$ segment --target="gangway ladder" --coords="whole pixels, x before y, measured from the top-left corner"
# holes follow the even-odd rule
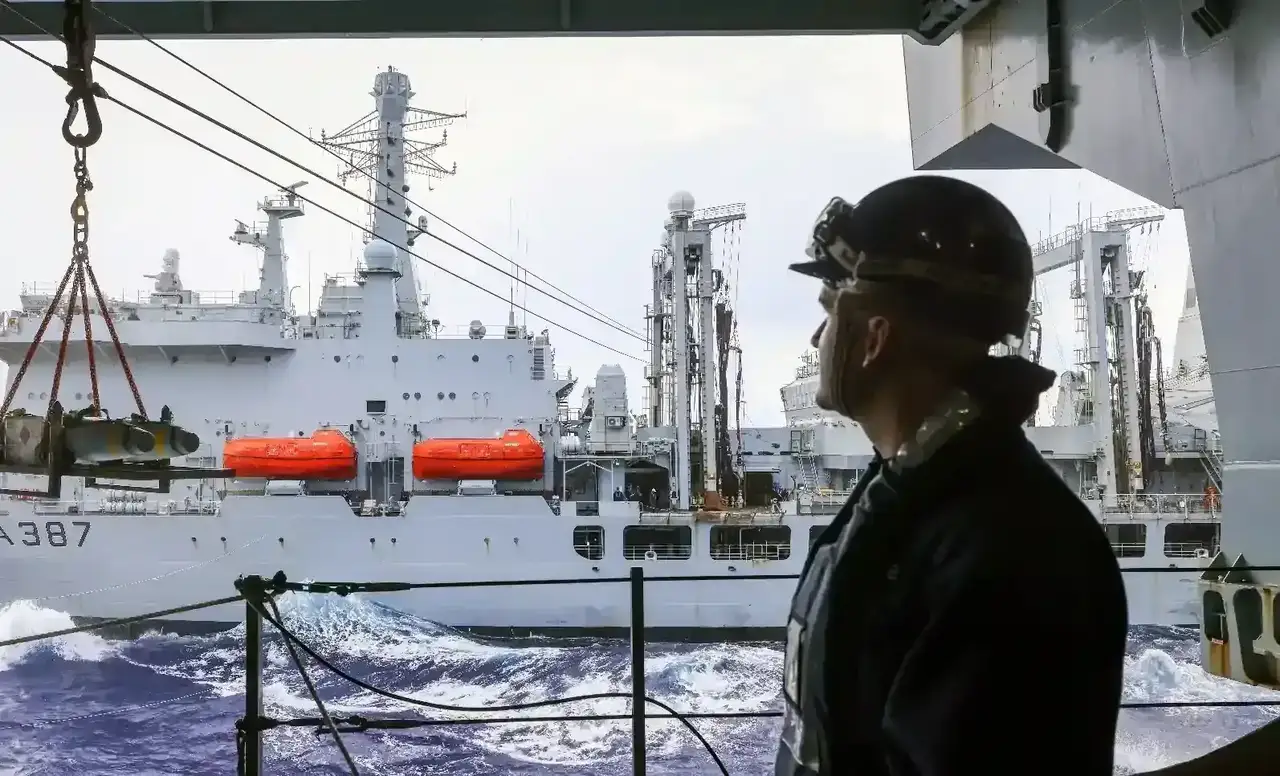
[[[791,450],[792,456],[799,464],[800,482],[808,491],[813,492],[819,487],[819,473],[816,458],[813,452],[813,429],[792,429],[791,434]]]
[[[1216,437],[1211,439],[1208,433],[1197,428],[1194,432],[1194,444],[1199,449],[1201,463],[1215,488],[1221,493],[1223,489],[1223,461],[1220,442]]]

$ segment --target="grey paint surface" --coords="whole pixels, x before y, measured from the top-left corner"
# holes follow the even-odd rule
[[[808,34],[866,32],[909,32],[920,20],[920,4],[911,0],[867,0],[833,3],[822,0],[790,0],[784,3],[765,0],[703,0],[693,3],[676,0],[638,0],[622,3],[611,0],[474,0],[470,2],[405,2],[401,0],[219,0],[210,2],[136,1],[103,3],[105,10],[128,26],[152,36],[165,38],[250,37],[379,37],[709,34]],[[16,6],[47,30],[61,30],[61,2],[45,0],[18,0]],[[0,36],[45,37],[14,14],[0,12]],[[130,30],[100,18],[97,32],[104,37],[132,37]]]
[[[1227,504],[1222,546],[1231,556],[1245,551],[1250,564],[1280,564],[1280,522],[1275,515],[1280,491],[1280,344],[1280,308],[1274,301],[1280,282],[1278,198],[1280,193],[1280,4],[1261,1],[1241,2],[1230,30],[1211,40],[1183,13],[1200,4],[1147,0],[1064,0],[1068,76],[1073,92],[1069,134],[1061,157],[1164,205],[1184,210],[1224,448]],[[914,160],[918,167],[957,169],[1062,166],[1043,146],[1043,117],[1032,109],[1031,95],[1046,69],[1044,2],[1023,1],[1005,3],[936,49],[904,42]],[[1280,575],[1258,575],[1273,583]]]

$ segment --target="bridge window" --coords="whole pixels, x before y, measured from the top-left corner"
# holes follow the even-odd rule
[[[588,525],[574,527],[572,541],[575,552],[585,559],[592,560],[601,560],[604,556],[604,528],[600,526],[593,526]]]
[[[791,556],[791,528],[785,525],[717,525],[710,528],[710,557],[715,560],[785,560]]]
[[[1218,553],[1220,538],[1220,525],[1216,523],[1198,522],[1187,522],[1185,523],[1171,523],[1166,526],[1164,537],[1164,553],[1167,558],[1212,557]]]
[[[667,526],[633,525],[624,528],[623,538],[624,544],[623,553],[626,560],[688,560],[692,554],[692,529],[688,526]]]
[[[1147,526],[1139,523],[1111,523],[1103,526],[1116,557],[1121,558],[1138,558],[1145,556]]]

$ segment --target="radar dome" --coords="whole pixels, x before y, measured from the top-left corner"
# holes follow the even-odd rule
[[[669,212],[676,213],[687,212],[691,213],[695,208],[695,201],[692,195],[686,191],[678,191],[669,198],[668,203],[668,208]]]
[[[397,252],[394,246],[380,239],[376,239],[369,242],[364,248],[363,257],[366,269],[377,271],[390,271],[394,270]]]

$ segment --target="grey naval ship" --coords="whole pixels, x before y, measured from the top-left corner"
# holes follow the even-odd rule
[[[558,368],[550,332],[528,330],[507,310],[505,322],[448,327],[430,317],[408,248],[427,227],[403,219],[407,173],[448,174],[430,155],[443,144],[409,141],[407,129],[445,124],[454,117],[411,107],[408,76],[391,69],[374,78],[374,112],[327,141],[349,151],[372,179],[369,235],[353,276],[325,277],[316,310],[295,311],[286,270],[283,222],[305,215],[295,185],[259,202],[262,223],[237,223],[231,239],[262,254],[259,286],[232,295],[195,292],[184,287],[178,251],[168,251],[147,295],[87,305],[99,367],[118,372],[120,363],[105,334],[111,321],[141,392],[166,402],[174,420],[199,437],[174,461],[211,475],[174,481],[166,493],[137,492],[93,477],[69,478],[57,497],[7,495],[0,502],[0,605],[25,598],[84,619],[134,616],[228,594],[237,575],[285,572],[294,580],[427,581],[514,580],[625,576],[635,564],[652,574],[705,575],[709,580],[649,586],[646,619],[657,632],[678,638],[753,638],[780,634],[794,584],[790,579],[735,581],[737,575],[799,573],[812,539],[832,518],[873,455],[857,425],[814,408],[815,362],[810,353],[782,392],[785,427],[741,427],[741,358],[732,293],[734,235],[747,216],[742,204],[699,209],[684,191],[671,197],[660,246],[651,254],[652,300],[645,311],[649,355],[639,409],[620,365],[602,365],[588,385]],[[1160,220],[1158,212],[1128,211],[1090,220],[1036,246],[1039,271],[1069,270],[1079,348],[1059,384],[1051,424],[1029,426],[1026,434],[1095,511],[1123,565],[1181,567],[1187,573],[1126,575],[1134,624],[1194,624],[1195,578],[1217,551],[1223,464],[1191,279],[1174,355],[1166,366],[1138,271],[1130,267],[1128,232]],[[386,596],[386,604],[441,624],[483,633],[572,635],[625,631],[630,618],[626,585],[419,590]],[[49,287],[24,286],[19,308],[0,315],[0,358],[9,365],[10,386],[50,305],[56,332],[67,313]],[[13,405],[44,414],[58,358],[57,348],[36,348]],[[91,389],[84,336],[73,333],[61,376],[61,402],[87,404]],[[242,607],[227,605],[183,614],[161,624],[174,630],[217,630],[241,621]],[[129,407],[129,386],[115,374],[101,383],[102,407]],[[1040,359],[1039,301],[1021,355]],[[42,487],[37,475],[9,471],[0,488]],[[991,499],[1001,499],[1000,472],[992,472]]]

